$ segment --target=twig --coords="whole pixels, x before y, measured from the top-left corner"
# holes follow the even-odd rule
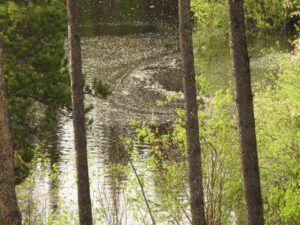
[[[134,166],[132,161],[130,157],[128,157],[129,161],[134,172],[137,179],[142,192],[142,194],[144,198],[146,205],[150,215],[153,225],[156,225],[154,218],[152,214],[152,212],[149,205],[148,201],[145,194],[143,186],[141,182],[138,174],[135,167]]]
[[[189,222],[192,224],[192,221],[190,217],[187,213],[183,206],[181,204],[180,206],[181,208]]]

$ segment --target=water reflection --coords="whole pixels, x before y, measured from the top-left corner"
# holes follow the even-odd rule
[[[120,200],[122,198],[121,194],[121,183],[126,181],[126,176],[123,170],[110,170],[108,173],[110,189],[110,193],[112,206],[112,224],[118,225],[122,224],[122,218],[124,218],[122,210],[124,210],[121,205]],[[128,159],[126,151],[122,143],[121,137],[122,133],[117,127],[109,127],[109,135],[110,145],[108,149],[108,153],[107,164],[113,165],[115,167],[126,165],[128,164]]]
[[[48,151],[47,149],[49,159],[50,167],[49,177],[50,201],[50,213],[52,214],[56,214],[58,208],[59,200],[59,186],[60,182],[58,178],[59,178],[60,173],[58,165],[59,165],[60,159],[59,144],[59,140],[58,133],[54,133],[50,141],[51,144],[48,144]]]
[[[162,26],[165,28],[176,27],[178,19],[177,12],[178,12],[177,7],[178,5],[177,0],[105,0],[101,1],[95,0],[86,0],[82,2],[81,11],[82,31],[84,36],[107,35],[118,35],[154,32],[159,32]],[[168,26],[164,26],[167,22]]]

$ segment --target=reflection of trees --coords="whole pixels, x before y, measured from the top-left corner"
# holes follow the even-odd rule
[[[88,10],[89,16],[95,20],[97,20],[93,22],[121,22],[146,21],[152,21],[163,20],[173,22],[177,19],[177,0],[105,0],[101,1],[95,0],[85,0],[82,4],[83,15],[85,15]]]
[[[177,0],[105,0],[101,1],[95,0],[84,0],[81,5],[81,27],[83,35],[93,35],[97,34],[104,35],[108,34],[111,35],[118,35],[142,33],[153,32],[157,31],[160,26],[165,23],[168,23],[168,28],[172,24],[175,29],[177,29]]]
[[[122,219],[123,215],[122,208],[120,204],[121,183],[126,179],[123,169],[117,169],[127,164],[128,161],[126,157],[126,153],[121,139],[121,132],[118,127],[113,126],[109,128],[109,140],[108,155],[108,159],[109,165],[112,165],[112,169],[110,170],[108,175],[109,179],[112,209],[111,216],[111,221],[113,225],[117,225],[122,224]]]
[[[167,22],[175,23],[175,25],[178,18],[178,1],[176,0],[143,0],[144,2],[145,8],[145,12],[147,21],[156,22],[162,21]]]
[[[49,217],[54,219],[58,208],[59,200],[59,181],[58,176],[59,174],[57,166],[60,160],[60,154],[58,146],[58,135],[57,131],[58,129],[56,124],[52,131],[47,132],[46,139],[42,146],[36,151],[34,168],[31,176],[30,176],[21,184],[21,188],[19,192],[19,199],[20,208],[22,209],[23,223],[28,225],[33,224],[43,224],[45,220]]]
[[[49,207],[51,211],[49,212],[54,215],[55,215],[56,212],[58,208],[59,196],[59,174],[58,165],[60,161],[59,136],[58,138],[59,132],[58,133],[56,128],[55,131],[52,133],[47,146],[47,156],[49,159],[49,170],[50,168],[49,175],[49,193],[50,205]]]

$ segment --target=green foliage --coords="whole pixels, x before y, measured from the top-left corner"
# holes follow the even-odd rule
[[[192,0],[191,3],[191,7],[194,13],[195,19],[196,17],[197,26],[200,28],[209,28],[213,29],[218,28],[223,28],[227,27],[227,6],[226,1],[220,1],[216,0],[212,1],[204,0]]]
[[[18,152],[15,157],[16,162],[15,163],[15,174],[16,184],[19,184],[29,175],[31,167],[31,160],[33,159],[34,155],[34,150],[32,149],[19,149]]]
[[[289,24],[292,14],[297,11],[297,0],[276,0],[256,1],[246,0],[244,4],[246,23],[250,28],[267,29],[294,29],[294,22]],[[227,27],[227,1],[221,0],[223,1],[213,0],[215,1],[201,0],[192,0],[192,9],[195,13],[196,18],[198,27],[203,28],[215,29],[216,28],[223,28]],[[292,26],[287,28],[287,25]]]
[[[256,2],[249,0],[245,0],[245,6],[246,16],[249,23],[253,23],[257,27],[261,28],[274,29],[278,29],[283,28],[292,29],[292,27],[285,27],[287,22],[291,19],[291,15],[297,8],[297,0],[269,0]]]
[[[66,15],[64,3],[60,1],[30,1],[19,4],[12,1],[7,1],[0,6],[0,23],[1,31],[0,36],[4,39],[5,71],[5,77],[7,82],[9,99],[9,112],[11,117],[14,146],[17,151],[17,155],[16,172],[17,176],[22,178],[18,183],[29,173],[29,163],[33,157],[32,150],[39,141],[45,138],[46,133],[53,125],[57,120],[58,112],[66,112],[71,110],[69,79],[65,54],[66,22]]]
[[[105,83],[101,80],[95,78],[92,83],[91,85],[86,85],[85,88],[85,93],[88,94],[92,95],[96,97],[100,97],[106,99],[110,94],[111,96],[112,92],[111,88],[109,84]]]
[[[299,168],[300,158],[299,152],[300,146],[300,80],[300,67],[298,62],[281,62],[281,70],[279,78],[274,84],[263,90],[259,91],[255,99],[257,128],[257,134],[262,166],[261,171],[263,191],[265,198],[266,209],[267,215],[266,220],[267,224],[284,224],[295,225],[298,223],[300,216],[299,212],[300,198],[299,192],[300,188],[300,166]]]

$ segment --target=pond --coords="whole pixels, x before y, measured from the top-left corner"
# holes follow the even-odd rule
[[[111,165],[130,165],[121,143],[123,136],[132,136],[133,131],[130,125],[131,120],[149,121],[156,120],[157,124],[168,124],[174,117],[175,113],[174,106],[164,108],[157,106],[157,101],[163,100],[171,93],[182,89],[181,80],[177,14],[177,4],[175,0],[82,0],[81,17],[83,69],[87,82],[91,82],[95,78],[100,78],[111,85],[113,94],[106,99],[102,99],[86,96],[86,106],[92,104],[94,108],[87,116],[94,121],[88,128],[88,152],[91,183],[91,191],[95,224],[127,225],[152,224],[145,206],[138,209],[133,207],[130,201],[140,199],[140,188],[135,180],[135,176],[132,170],[128,173],[116,172],[110,169]],[[51,224],[52,220],[56,221],[63,220],[70,224],[76,224],[77,201],[75,155],[72,122],[67,118],[61,118],[55,133],[51,136],[52,141],[41,148],[36,157],[32,174],[18,189],[21,210],[23,215],[24,224]],[[223,31],[194,31],[194,40],[196,73],[205,76],[215,90],[222,88],[229,88],[231,84],[230,70],[231,66],[228,41],[228,34]],[[289,46],[285,39],[276,34],[259,36],[253,40],[249,40],[252,71],[254,83],[274,71],[278,57],[289,50]],[[151,168],[143,163],[149,156],[148,145],[134,146],[133,150],[136,154],[134,164],[139,174],[151,177]],[[145,183],[147,196],[153,201],[159,202],[155,200],[155,183]],[[188,224],[188,219],[184,217],[180,224]],[[157,224],[173,224],[173,221],[166,221]],[[188,201],[184,195],[182,201]]]

